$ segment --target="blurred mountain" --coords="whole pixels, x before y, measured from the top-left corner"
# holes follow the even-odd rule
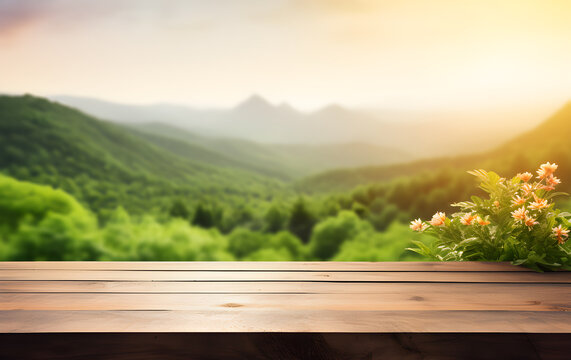
[[[571,149],[571,100],[537,127],[513,139],[497,149],[496,154],[508,152],[518,152],[523,155],[528,156],[535,156],[546,153],[562,152],[566,152]]]
[[[232,138],[216,138],[198,135],[169,125],[158,123],[128,125],[134,135],[142,137],[156,145],[172,152],[179,156],[200,160],[212,165],[231,167],[236,167],[285,180],[290,180],[325,170],[343,167],[353,167],[376,164],[376,165],[391,164],[412,160],[412,156],[402,151],[381,146],[359,143],[328,144],[320,145],[286,144],[262,144],[247,140]]]
[[[101,119],[125,124],[164,121],[171,123],[186,123],[192,120],[200,117],[201,113],[188,107],[170,104],[138,105],[131,105],[115,103],[86,97],[67,96],[64,95],[60,96],[47,97],[52,100],[71,107],[76,108],[86,113]]]
[[[569,102],[551,116],[534,128],[522,134],[516,134],[508,141],[492,150],[469,155],[441,157],[400,164],[384,166],[371,166],[349,169],[336,169],[313,175],[298,181],[297,188],[305,192],[317,192],[346,191],[360,185],[389,181],[398,177],[415,176],[419,179],[422,174],[433,174],[439,171],[464,172],[471,169],[482,168],[508,175],[526,171],[533,171],[542,163],[549,161],[559,164],[558,172],[563,179],[571,177],[571,103]],[[567,191],[571,190],[571,186],[564,182],[561,188]]]
[[[125,124],[159,123],[169,125],[204,136],[237,138],[267,144],[294,144],[323,145],[355,143],[376,145],[401,151],[417,158],[426,158],[451,154],[468,154],[492,149],[513,136],[514,125],[521,133],[536,124],[536,114],[519,108],[502,112],[494,111],[439,112],[435,111],[395,111],[348,109],[335,103],[313,112],[300,112],[288,104],[275,105],[258,95],[253,95],[234,107],[226,109],[197,109],[184,106],[167,104],[147,105],[126,105],[87,98],[67,96],[55,96],[51,99],[73,107],[102,119]]]

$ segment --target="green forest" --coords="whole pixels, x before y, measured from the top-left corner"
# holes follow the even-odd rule
[[[389,166],[334,170],[303,177],[288,178],[276,170],[281,168],[278,158],[262,161],[264,147],[240,152],[241,162],[213,150],[164,132],[160,134],[99,120],[79,111],[42,98],[27,96],[0,96],[0,260],[221,260],[288,261],[311,260],[356,261],[401,261],[422,259],[418,254],[405,250],[413,241],[430,242],[426,235],[409,231],[408,223],[415,218],[429,218],[436,210],[453,212],[448,204],[468,198],[474,192],[476,180],[465,171],[484,167],[510,177],[521,171],[532,171],[540,163],[549,161],[559,163],[560,190],[569,192],[571,175],[571,103],[564,107],[531,132],[520,135],[514,131],[514,138],[494,151],[468,156],[433,159]],[[559,205],[565,209],[571,209],[571,202],[564,199]]]

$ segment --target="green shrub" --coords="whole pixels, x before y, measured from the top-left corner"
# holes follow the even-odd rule
[[[488,199],[472,195],[471,200],[453,204],[461,210],[448,218],[443,212],[437,212],[430,222],[424,222],[420,219],[413,221],[410,226],[413,230],[422,231],[435,237],[437,241],[430,246],[420,243],[412,250],[437,260],[511,261],[517,265],[524,265],[537,270],[549,270],[561,268],[571,269],[571,245],[567,240],[569,231],[571,214],[557,209],[551,199],[560,194],[552,192],[561,181],[552,174],[557,168],[556,164],[545,163],[537,172],[537,181],[533,181],[533,175],[528,172],[516,176],[510,180],[501,177],[495,173],[478,170],[468,172],[478,177],[481,182],[480,188],[488,194]]]
[[[335,255],[343,242],[351,240],[361,233],[370,234],[374,232],[372,225],[366,221],[359,218],[355,213],[348,211],[342,211],[335,217],[329,218],[317,224],[314,229],[309,244],[309,251],[312,256],[319,260],[328,260]]]

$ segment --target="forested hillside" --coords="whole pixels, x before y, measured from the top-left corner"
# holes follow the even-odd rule
[[[13,97],[3,96],[0,100],[0,181],[0,259],[7,260],[234,260],[406,260],[420,257],[405,250],[414,239],[428,241],[423,235],[410,232],[406,224],[414,217],[428,218],[437,210],[451,212],[450,203],[463,200],[474,193],[475,180],[466,170],[483,167],[509,177],[523,171],[532,171],[544,161],[559,163],[558,175],[563,179],[562,190],[568,190],[571,179],[571,149],[568,144],[571,122],[571,104],[559,111],[538,128],[517,138],[493,152],[478,155],[438,159],[385,167],[334,171],[295,183],[275,179],[288,166],[272,153],[256,153],[256,146],[245,147],[222,141],[229,149],[217,151],[201,144],[201,139],[188,140],[189,134],[155,134],[104,122],[73,109],[32,96]],[[251,155],[228,156],[233,146]],[[276,161],[272,169],[260,160],[265,156]]]
[[[388,232],[379,233],[366,221],[348,210],[320,221],[303,202],[296,203],[288,224],[274,220],[280,218],[279,210],[274,208],[264,220],[267,226],[257,229],[243,225],[226,234],[222,233],[215,223],[205,223],[207,209],[197,209],[190,221],[185,211],[171,212],[169,217],[160,220],[153,216],[133,217],[121,208],[114,209],[104,224],[98,221],[97,217],[68,194],[61,190],[55,190],[51,187],[24,182],[0,175],[0,260],[152,260],[156,261],[273,260],[364,260],[372,261],[420,259],[418,255],[403,250],[411,244],[412,235],[406,225],[393,224]],[[303,232],[309,223],[316,226],[312,232]],[[416,235],[416,240],[423,239],[423,235]],[[299,236],[294,235],[298,230]]]
[[[519,172],[523,169],[534,169],[539,162],[554,161],[561,164],[562,178],[571,178],[571,147],[568,142],[571,137],[571,101],[535,129],[516,137],[512,140],[492,151],[468,156],[450,157],[425,160],[396,165],[376,167],[368,167],[353,169],[340,169],[313,175],[299,181],[296,186],[300,190],[308,193],[337,191],[341,192],[349,190],[359,185],[388,181],[396,178],[415,175],[424,172],[433,172],[437,169],[444,169],[462,171],[467,169],[484,168],[503,173],[510,173]],[[569,183],[563,183],[563,188],[567,191],[571,190]],[[518,129],[514,127],[514,134],[519,134]]]
[[[468,198],[470,194],[475,193],[475,181],[471,175],[466,174],[466,170],[482,168],[494,171],[508,177],[524,171],[534,172],[538,164],[550,161],[559,164],[558,175],[564,180],[558,187],[559,191],[571,192],[571,172],[571,147],[568,140],[571,135],[571,103],[569,103],[535,129],[516,138],[494,151],[477,155],[435,159],[393,166],[356,169],[344,169],[321,174],[302,180],[296,184],[297,189],[310,194],[325,193],[337,193],[327,197],[330,204],[340,204],[342,208],[352,208],[375,225],[378,230],[382,230],[395,219],[429,218],[436,210],[451,212],[456,212],[449,204]],[[567,196],[559,201],[564,208],[571,209],[571,203]]]
[[[199,158],[213,165],[238,168],[285,180],[294,180],[317,172],[336,168],[360,166],[370,164],[394,164],[413,159],[411,155],[403,151],[388,147],[361,143],[348,143],[315,145],[299,144],[264,144],[236,138],[222,138],[201,136],[182,129],[159,123],[146,123],[128,126],[135,135],[141,136],[156,145],[183,157]]]
[[[259,199],[266,200],[279,193],[283,187],[279,181],[241,170],[212,166],[206,152],[195,153],[195,157],[182,157],[160,148],[131,134],[120,126],[101,121],[78,111],[43,99],[31,96],[14,97],[0,96],[0,141],[2,148],[0,155],[0,168],[2,172],[20,179],[62,188],[99,213],[113,209],[120,205],[135,213],[144,213],[156,208],[169,206],[173,198],[196,201],[243,202]]]

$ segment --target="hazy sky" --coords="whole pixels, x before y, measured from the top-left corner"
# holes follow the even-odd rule
[[[286,101],[298,107],[309,109],[336,102],[346,105],[420,109],[445,107],[462,108],[499,105],[506,106],[548,102],[559,104],[571,99],[571,0],[198,0],[0,0],[0,92],[28,92],[43,95],[63,94],[89,96],[129,103],[175,102],[203,106],[229,106],[256,92],[275,102]]]

